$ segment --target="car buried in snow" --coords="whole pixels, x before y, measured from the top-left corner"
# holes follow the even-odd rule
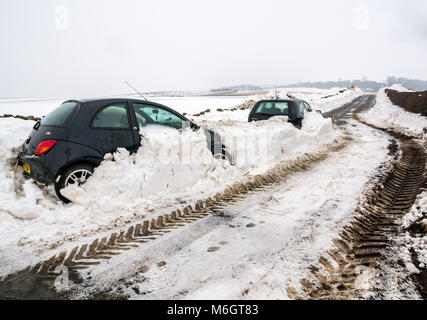
[[[273,99],[269,100],[264,100],[258,101],[252,109],[249,115],[248,120],[250,122],[267,120],[273,117],[282,116],[288,116],[288,122],[292,123],[297,128],[301,129],[305,113],[313,111],[312,107],[306,102],[302,100],[294,99]]]
[[[148,101],[133,99],[116,99],[68,100],[35,124],[32,131],[22,147],[19,157],[19,161],[23,168],[24,174],[43,184],[54,183],[57,196],[64,202],[69,203],[68,199],[61,194],[61,190],[71,184],[81,185],[93,174],[94,168],[100,164],[106,154],[115,152],[119,148],[126,148],[129,152],[134,153],[139,149],[141,140],[140,129],[148,125],[156,125],[178,129],[190,128],[197,131],[201,128],[176,111],[163,105]],[[232,164],[232,159],[222,143],[220,136],[212,131],[203,129],[206,137],[207,145],[214,157],[228,160]]]

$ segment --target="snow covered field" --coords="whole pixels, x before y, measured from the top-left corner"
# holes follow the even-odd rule
[[[247,100],[274,97],[274,90],[268,94],[261,96],[254,95],[248,96],[195,96],[175,97],[169,96],[165,97],[155,96],[145,96],[150,100],[165,105],[174,109],[181,113],[185,113],[191,115],[209,109],[215,114],[217,109],[229,109],[238,105]],[[281,97],[286,97],[286,93],[291,94],[310,103],[316,109],[325,112],[338,107],[364,93],[359,90],[350,90],[340,93],[341,88],[327,89],[295,88],[277,89]],[[38,117],[44,116],[57,107],[63,102],[74,97],[60,99],[0,99],[0,116],[4,114],[20,115],[27,116],[32,115]],[[123,96],[138,99],[143,99],[138,95]],[[217,117],[211,115],[211,121]]]
[[[207,109],[230,108],[243,102],[249,98],[245,96],[208,96],[170,97],[146,96],[150,100],[165,105],[183,113],[193,114]],[[7,114],[28,116],[31,115],[38,117],[44,116],[57,107],[63,102],[69,99],[75,99],[72,97],[64,99],[27,99],[23,100],[15,99],[0,99],[0,115]],[[124,96],[125,98],[142,99],[139,95],[132,95],[130,96]]]
[[[33,122],[16,119],[0,119],[1,127],[0,142],[7,150],[0,159],[0,253],[1,269],[5,272],[18,269],[37,261],[51,250],[84,237],[89,237],[147,216],[154,216],[174,207],[213,195],[233,183],[249,175],[262,173],[281,161],[291,160],[306,153],[315,152],[338,137],[341,133],[332,126],[331,120],[323,118],[316,113],[309,114],[304,121],[303,130],[297,130],[284,119],[279,118],[256,124],[234,122],[224,113],[223,121],[217,122],[217,113],[212,113],[199,120],[202,126],[214,127],[223,137],[227,146],[235,157],[236,166],[230,166],[226,161],[214,160],[206,146],[205,138],[202,132],[163,130],[154,130],[147,128],[143,130],[143,145],[136,155],[130,155],[124,149],[111,156],[96,170],[93,178],[79,190],[66,190],[74,202],[67,206],[56,199],[52,187],[42,188],[30,181],[23,181],[20,168],[12,169],[9,159],[14,156],[12,148],[20,145],[30,132]],[[57,106],[59,101],[0,102],[0,114],[9,113],[41,116]],[[326,99],[320,97],[331,94],[330,89],[323,94],[318,92],[318,100],[306,97],[316,109],[316,101],[332,99],[338,104],[336,96]],[[190,104],[192,113],[203,111],[211,102]],[[225,109],[242,100],[233,97],[220,107]],[[230,112],[238,119],[244,119],[248,110]],[[353,99],[353,95],[343,94],[339,104],[343,104]],[[183,152],[177,152],[179,144]],[[295,141],[299,147],[295,149]],[[184,151],[191,150],[191,154]]]

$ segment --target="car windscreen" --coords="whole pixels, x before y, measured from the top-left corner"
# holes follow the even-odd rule
[[[63,126],[77,107],[79,103],[73,102],[65,102],[60,106],[43,118],[40,123],[41,126]]]
[[[278,115],[288,116],[289,114],[288,109],[289,111],[289,102],[273,101],[271,102],[261,102],[257,108],[255,113],[257,114]]]

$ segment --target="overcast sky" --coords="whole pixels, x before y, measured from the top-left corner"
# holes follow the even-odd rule
[[[427,79],[427,2],[423,0],[371,0],[367,1],[339,0],[300,0],[296,1],[250,0],[239,1],[225,0],[170,0],[141,1],[73,0],[0,0],[0,97],[49,97],[72,98],[124,93],[130,90],[122,83],[126,79],[142,91],[163,90],[204,90],[226,85],[245,84],[282,84],[304,81],[366,78],[383,81],[388,75]]]

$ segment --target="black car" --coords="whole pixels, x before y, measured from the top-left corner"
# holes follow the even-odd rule
[[[83,184],[93,172],[95,167],[101,163],[105,154],[114,152],[122,146],[134,154],[138,149],[141,141],[140,132],[141,127],[152,124],[170,127],[177,129],[190,128],[194,130],[201,128],[177,112],[165,106],[152,102],[133,99],[94,99],[90,100],[68,100],[35,124],[31,133],[22,147],[22,151],[19,158],[25,174],[42,183],[55,183],[55,190],[59,198],[66,203],[71,202],[59,192],[70,184]],[[209,148],[214,156],[232,161],[230,154],[226,151],[219,135],[209,130],[204,130]]]
[[[310,105],[306,102],[302,100],[294,99],[276,99],[272,100],[264,100],[258,101],[250,112],[248,120],[249,122],[267,120],[275,116],[286,116],[290,119],[288,121],[298,128],[302,128],[302,121],[304,117],[305,112],[312,112],[313,110]]]

